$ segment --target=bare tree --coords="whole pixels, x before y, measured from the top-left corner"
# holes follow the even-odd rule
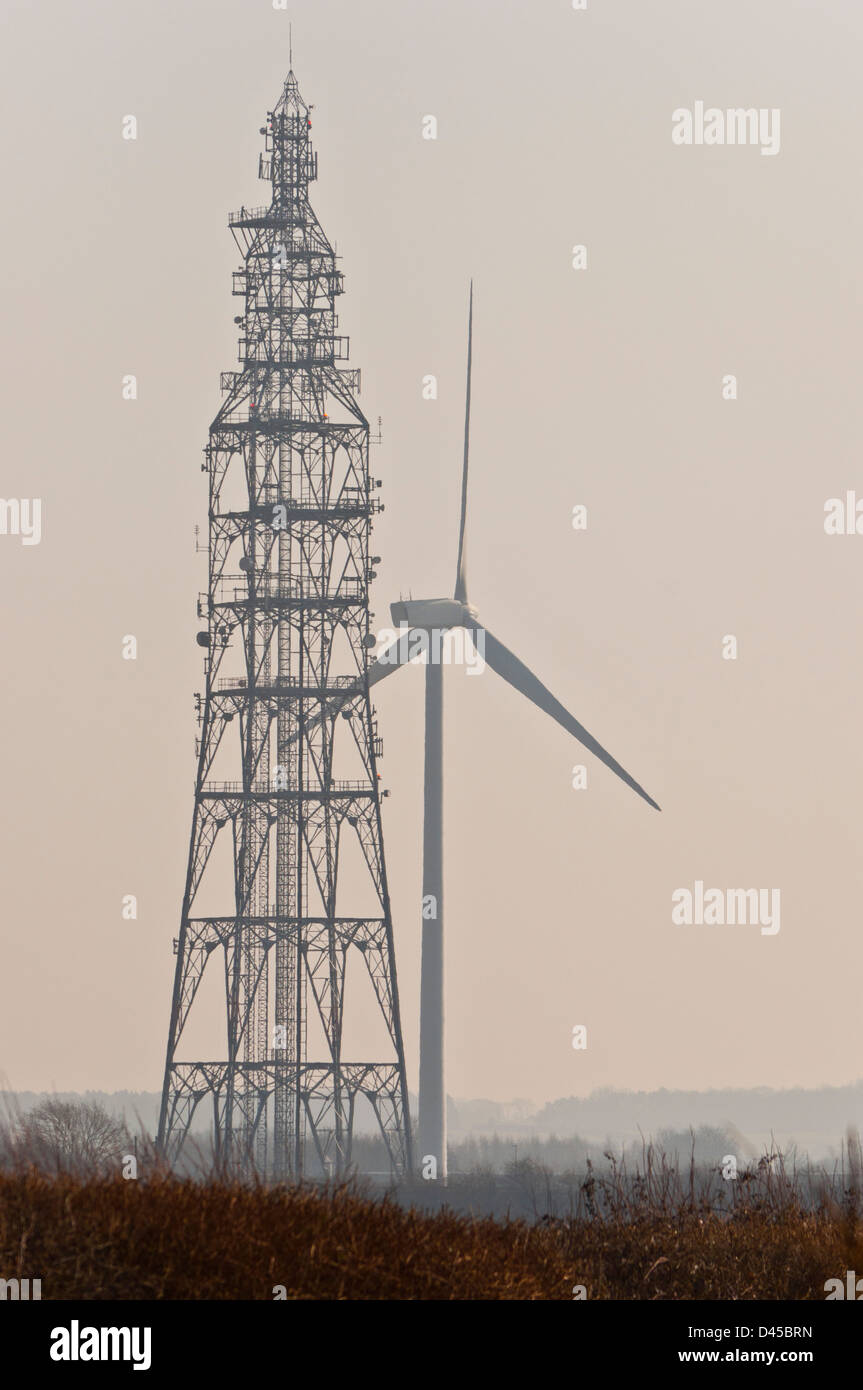
[[[47,1098],[39,1103],[19,1121],[15,1145],[18,1157],[44,1171],[52,1173],[69,1173],[79,1176],[105,1175],[116,1170],[131,1141],[126,1125],[112,1116],[98,1103],[62,1101],[56,1098]]]

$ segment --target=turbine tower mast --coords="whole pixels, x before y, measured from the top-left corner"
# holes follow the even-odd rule
[[[336,257],[308,202],[308,183],[317,176],[317,155],[310,149],[310,114],[290,70],[280,100],[267,118],[259,175],[273,185],[270,206],[240,209],[228,221],[244,263],[234,276],[233,292],[243,300],[238,371],[221,375],[226,398],[210,429],[203,468],[209,475],[209,584],[198,610],[208,623],[197,639],[207,652],[193,823],[180,929],[158,1144],[171,1161],[178,1157],[200,1101],[211,1100],[215,1151],[230,1165],[283,1177],[343,1172],[349,1164],[357,1104],[373,1111],[397,1176],[411,1169],[408,1097],[381,821],[380,743],[369,693],[369,586],[377,559],[369,554],[371,518],[380,509],[369,473],[369,425],[356,400],[361,374],[336,365],[348,357],[348,339],[336,335],[335,297],[344,289]],[[382,1020],[383,1055],[353,1060],[343,1026],[347,975]],[[180,1060],[192,1014],[203,1009],[202,981],[213,974],[222,997],[221,1045],[202,1060]]]

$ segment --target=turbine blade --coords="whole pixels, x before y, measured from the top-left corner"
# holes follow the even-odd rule
[[[373,685],[409,661],[410,640],[415,630],[410,628],[400,634],[396,641],[383,651],[369,667],[367,672],[369,686]],[[360,681],[357,686],[357,691],[363,687]]]
[[[410,638],[414,628],[401,634],[369,667],[367,673],[370,687],[408,662]],[[354,684],[346,689],[344,693],[323,704],[316,714],[308,716],[305,725],[307,730],[315,728],[327,718],[336,715],[363,690],[363,680],[359,677]],[[288,744],[296,742],[299,736],[299,731],[289,737]]]
[[[468,476],[471,390],[472,348],[472,319],[473,283],[471,280],[470,291],[467,365],[463,468],[460,523],[457,570],[454,598],[463,603],[467,603],[466,568],[466,544],[465,540]]]
[[[650,805],[656,809],[662,810],[646,792],[561,704],[521,661],[485,628],[479,627],[475,629],[480,651],[488,665],[517,690],[554,719]]]

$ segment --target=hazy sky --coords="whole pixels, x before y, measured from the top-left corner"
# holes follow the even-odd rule
[[[374,608],[382,627],[392,598],[449,595],[454,584],[468,279],[476,281],[469,587],[483,618],[664,807],[656,814],[494,675],[445,674],[448,1089],[456,1095],[546,1099],[608,1085],[643,1088],[840,1083],[861,1076],[863,737],[860,726],[862,537],[824,535],[824,502],[863,485],[859,375],[863,215],[860,173],[862,7],[853,0],[592,0],[582,14],[567,0],[294,0],[289,16],[265,0],[6,3],[2,63],[4,441],[0,496],[43,499],[42,543],[0,535],[3,652],[0,1068],[12,1088],[157,1088],[161,1081],[195,774],[193,692],[203,688],[195,602],[207,579],[193,529],[206,524],[206,480],[199,467],[222,371],[237,367],[229,210],[268,198],[256,177],[260,127],[287,74],[289,17],[299,86],[313,113],[320,177],[311,197],[347,276],[339,323],[363,376],[362,408],[384,426],[372,469],[384,482]],[[411,1086],[417,1085],[422,671],[409,668],[374,692],[385,746],[385,830]],[[750,147],[672,145],[672,111],[696,103],[781,110],[781,152],[771,158]],[[699,879],[708,887],[781,889],[781,929],[673,925],[670,895]],[[138,375],[139,400],[121,400],[123,374]],[[438,401],[421,398],[424,374],[439,376]],[[121,639],[136,634],[139,660],[121,660]],[[588,790],[571,788],[573,765],[588,765]],[[120,138],[124,115],[137,115],[138,141]],[[588,246],[588,269],[572,270],[573,244]],[[139,898],[137,922],[120,917],[126,893]],[[588,1050],[572,1050],[573,1025],[588,1026]],[[588,530],[571,529],[576,503],[588,506]],[[738,400],[723,400],[722,377],[737,375]],[[738,660],[722,660],[725,635],[738,637]],[[421,138],[426,114],[439,120],[438,140]]]

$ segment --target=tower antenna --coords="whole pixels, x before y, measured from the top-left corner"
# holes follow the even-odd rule
[[[259,166],[272,187],[271,206],[233,213],[229,220],[245,259],[232,284],[244,305],[239,373],[224,374],[225,400],[209,430],[205,465],[209,473],[208,588],[200,607],[205,682],[188,865],[181,916],[158,1142],[169,1163],[181,1153],[199,1103],[210,1097],[213,1148],[229,1171],[285,1179],[340,1177],[353,1169],[356,1100],[373,1113],[392,1175],[412,1173],[410,1114],[381,816],[380,738],[372,714],[368,652],[371,519],[382,509],[369,478],[369,427],[355,399],[360,369],[336,372],[333,363],[347,358],[347,339],[336,336],[336,298],[343,290],[341,271],[310,207],[309,186],[318,172],[306,109],[293,74],[268,118],[270,157]],[[197,992],[204,975],[222,995],[222,1029],[207,1032]],[[332,777],[343,753],[359,751],[359,773],[350,782]],[[235,781],[217,781],[216,751],[231,746]],[[298,333],[282,305],[314,304]],[[368,1034],[352,1020],[378,1018],[377,1044],[367,1052]],[[353,840],[368,872],[344,871]],[[233,577],[223,578],[225,528],[230,528]],[[335,488],[341,458],[356,486]],[[243,490],[222,488],[237,472],[246,481]],[[287,220],[291,220],[292,256],[283,255]],[[286,525],[270,525],[283,512]]]

